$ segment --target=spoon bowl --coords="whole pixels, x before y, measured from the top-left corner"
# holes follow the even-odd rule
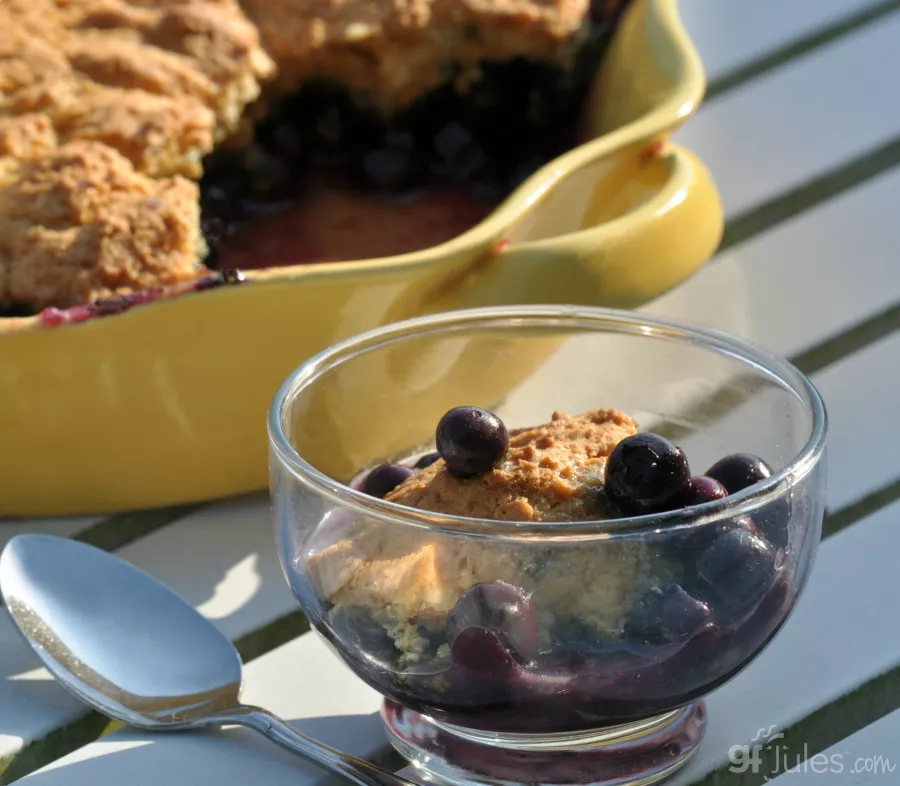
[[[25,535],[13,539],[0,557],[0,583],[9,612],[48,670],[82,699],[104,713],[133,726],[148,727],[186,723],[236,705],[241,685],[241,661],[232,644],[207,620],[157,580],[108,553],[78,542],[42,535]]]
[[[94,709],[127,725],[150,730],[180,730],[235,724],[254,729],[282,747],[361,786],[414,786],[401,777],[306,737],[264,709],[241,704],[242,663],[235,647],[217,628],[175,593],[141,570],[106,552],[74,540],[39,534],[23,534],[11,539],[0,556],[0,592],[15,624],[46,667],[61,684]]]

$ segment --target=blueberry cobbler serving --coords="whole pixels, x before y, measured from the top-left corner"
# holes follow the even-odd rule
[[[729,454],[698,474],[681,448],[661,435],[639,431],[630,416],[616,409],[599,409],[573,416],[555,411],[547,424],[509,430],[495,414],[475,406],[449,410],[437,424],[433,449],[372,468],[352,481],[359,491],[409,509],[455,517],[452,529],[408,526],[341,509],[331,510],[311,533],[296,558],[302,583],[293,587],[312,622],[359,674],[388,698],[385,717],[411,709],[453,725],[497,732],[544,733],[585,730],[653,716],[682,707],[732,676],[771,638],[787,617],[798,592],[793,522],[804,516],[802,499],[778,494],[746,515],[722,515],[730,497],[769,478],[773,471],[760,456]],[[639,516],[651,517],[618,531],[612,526],[569,536],[567,524],[614,521]],[[497,522],[489,537],[469,520]],[[686,514],[670,524],[664,514],[675,511]]]
[[[23,316],[45,310],[48,325],[113,313],[163,294],[241,280],[221,271],[379,257],[417,250],[448,240],[480,222],[527,174],[578,143],[579,118],[588,86],[626,0],[5,0],[0,5],[0,316]]]

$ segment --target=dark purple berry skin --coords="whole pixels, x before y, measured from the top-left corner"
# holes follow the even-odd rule
[[[470,629],[482,629],[495,632],[506,648],[520,660],[527,661],[533,656],[537,647],[538,633],[537,616],[527,594],[519,588],[500,580],[475,584],[463,594],[447,615],[446,628],[447,640],[452,647],[457,638]]]
[[[450,409],[441,419],[436,430],[436,446],[450,473],[459,478],[471,477],[487,473],[499,464],[506,454],[509,444],[509,436],[505,425],[497,416],[486,410],[470,406]]]
[[[639,515],[666,511],[681,507],[691,476],[688,462],[683,450],[668,440],[652,433],[642,433],[623,439],[610,454],[606,469],[606,491],[612,501],[627,515]]]
[[[420,470],[429,466],[441,458],[441,454],[435,451],[426,454],[420,457],[415,463],[414,467]]]
[[[413,469],[397,464],[384,464],[373,469],[366,477],[362,487],[363,492],[375,497],[383,498],[406,479],[414,474]]]
[[[706,476],[695,476],[690,479],[683,504],[686,506],[690,506],[702,504],[713,501],[723,499],[728,496],[728,492],[722,484],[715,480]]]
[[[674,533],[671,537],[671,543],[695,550],[696,557],[722,535],[737,529],[746,531],[752,534],[759,534],[754,522],[751,518],[745,516],[741,517],[729,518],[696,526],[678,534]]]
[[[672,584],[664,590],[652,589],[637,604],[625,624],[624,632],[627,639],[633,642],[660,645],[678,643],[690,639],[710,622],[710,609],[706,604],[690,595],[680,585]]]
[[[519,665],[495,631],[475,627],[465,629],[453,641],[450,646],[453,665],[478,675],[502,679],[511,677],[521,670]]]
[[[755,608],[772,585],[775,577],[775,551],[764,538],[745,529],[734,529],[721,536],[706,549],[697,562],[697,571],[701,593],[712,609],[718,621],[726,623],[740,617]]]
[[[770,467],[758,456],[748,453],[740,453],[727,456],[714,463],[705,474],[717,481],[726,489],[729,494],[734,494],[769,477],[771,473]]]

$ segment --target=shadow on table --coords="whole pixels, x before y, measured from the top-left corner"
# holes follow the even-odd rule
[[[27,786],[120,786],[124,784],[131,786],[230,786],[280,785],[300,786],[331,779],[328,773],[283,750],[256,733],[238,727],[216,731],[154,734],[131,730],[123,730],[98,741],[88,748],[78,751],[26,779]],[[334,747],[351,751],[366,758],[379,760],[388,754],[388,744],[378,713],[370,714],[296,719],[289,722],[297,729]]]

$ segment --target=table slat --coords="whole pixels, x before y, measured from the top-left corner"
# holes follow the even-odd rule
[[[258,494],[234,501],[217,503],[129,545],[118,551],[118,555],[142,568],[172,588],[209,618],[230,638],[236,639],[296,609],[296,603],[284,579],[276,553],[270,505],[267,494]]]
[[[723,254],[689,281],[640,310],[713,326],[735,332],[785,356],[795,355],[835,335],[900,302],[900,267],[896,260],[896,249],[900,247],[900,227],[896,219],[900,195],[900,168],[894,169]]]
[[[775,786],[810,786],[814,784],[868,786],[892,784],[900,780],[900,756],[897,751],[900,738],[900,709],[871,724],[841,742],[813,757],[806,764],[798,764],[795,755],[790,755],[787,764],[788,770],[782,764],[775,772]],[[783,754],[795,754],[792,750]],[[773,746],[779,743],[773,740]]]
[[[895,92],[895,75],[900,69],[900,13],[871,28],[865,28],[815,53],[795,61],[706,105],[674,136],[678,142],[695,150],[710,168],[721,193],[727,216],[733,217],[793,187],[900,135],[900,102],[884,100]]]
[[[324,778],[322,771],[281,750],[254,732],[233,728],[217,733],[175,733],[154,735],[130,730],[118,731],[61,759],[21,781],[32,786],[59,784],[127,784],[131,786],[187,785],[206,786],[245,785],[249,783],[304,785]],[[374,758],[387,750],[387,742],[379,716],[380,696],[353,677],[316,635],[305,635],[263,656],[245,667],[244,701],[269,708],[299,729],[329,744],[362,757]]]
[[[838,22],[855,12],[880,5],[879,0],[757,0],[749,3],[745,0],[680,0],[678,7],[687,30],[701,54],[711,83],[726,74],[766,55],[772,51]]]
[[[45,533],[65,537],[70,537],[85,530],[101,519],[97,517],[82,517],[80,518],[52,519],[24,520],[20,519],[10,520],[0,520],[0,552],[4,548],[7,542],[17,535],[27,532]]]

